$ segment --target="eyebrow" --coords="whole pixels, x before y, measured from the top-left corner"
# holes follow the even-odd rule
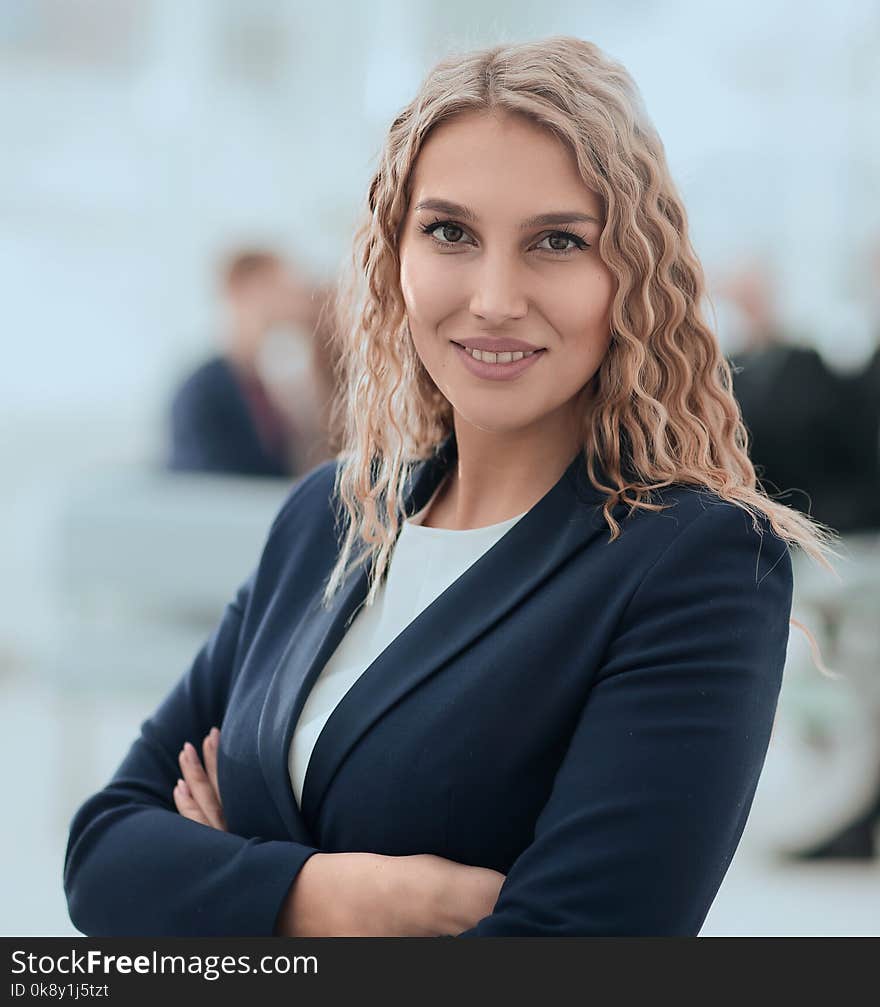
[[[519,225],[522,231],[533,227],[568,223],[573,222],[590,222],[601,225],[601,221],[594,216],[580,211],[557,211],[535,215],[525,220]],[[445,200],[432,198],[421,201],[416,205],[415,210],[431,210],[459,217],[471,223],[477,223],[479,218],[471,208],[457,203]]]

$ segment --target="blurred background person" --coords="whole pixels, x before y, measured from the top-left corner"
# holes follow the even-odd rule
[[[734,391],[750,434],[750,456],[766,491],[844,534],[880,527],[880,462],[877,399],[860,373],[837,373],[811,344],[788,331],[779,318],[772,276],[768,264],[753,259],[732,271],[718,284],[717,293],[727,301],[727,317],[731,327],[728,357],[733,365]]]
[[[312,287],[274,251],[257,249],[235,252],[224,266],[222,281],[226,318],[222,349],[194,369],[174,393],[170,410],[168,466],[171,470],[276,477],[296,477],[330,455],[326,416],[332,385],[325,307],[331,291],[329,287]]]

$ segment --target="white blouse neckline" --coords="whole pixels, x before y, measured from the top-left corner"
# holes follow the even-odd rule
[[[489,525],[470,529],[455,529],[437,528],[420,524],[412,518],[407,518],[404,522],[401,531],[406,529],[423,536],[440,537],[476,536],[497,531],[513,524],[525,515],[528,511],[509,519]]]

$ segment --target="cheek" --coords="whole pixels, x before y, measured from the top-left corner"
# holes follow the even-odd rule
[[[421,324],[436,324],[455,310],[461,299],[461,283],[456,281],[455,270],[438,268],[436,261],[437,256],[429,251],[415,247],[401,252],[400,283],[405,306],[411,321]]]
[[[615,288],[615,282],[609,271],[603,267],[595,267],[581,274],[576,281],[561,285],[554,293],[552,304],[548,304],[547,317],[563,344],[569,350],[584,349],[606,345],[610,334],[610,317]]]
[[[585,277],[582,288],[583,320],[585,324],[592,328],[601,327],[607,327],[610,321],[611,308],[616,287],[616,283],[612,274],[604,264],[599,264],[591,268]]]
[[[612,275],[605,266],[599,265],[584,272],[576,283],[569,283],[557,291],[552,310],[548,310],[548,318],[557,335],[566,363],[561,375],[557,372],[560,389],[579,386],[593,375],[606,355],[610,344],[611,310],[616,284]]]

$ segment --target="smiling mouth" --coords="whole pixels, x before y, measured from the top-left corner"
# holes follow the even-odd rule
[[[454,344],[462,349],[474,359],[487,363],[496,364],[512,363],[545,351],[544,347],[529,351],[507,351],[496,353],[488,351],[483,351],[466,347],[452,340]]]

